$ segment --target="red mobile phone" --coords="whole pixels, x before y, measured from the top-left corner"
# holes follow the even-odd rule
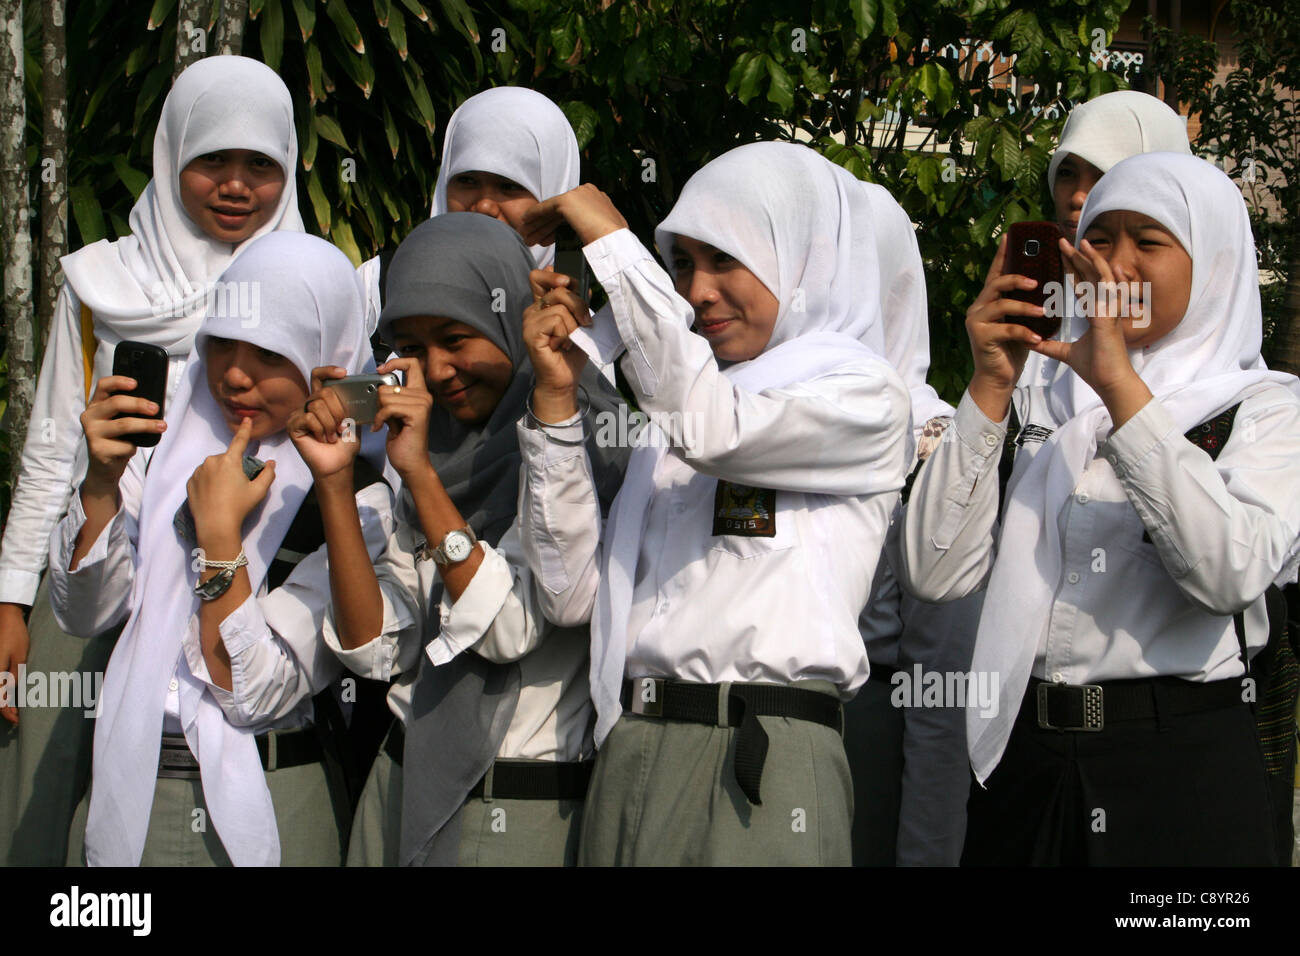
[[[122,341],[115,347],[112,374],[130,377],[136,380],[137,385],[134,390],[115,394],[129,394],[152,401],[157,405],[159,410],[155,415],[123,414],[114,417],[146,418],[161,419],[163,415],[169,362],[166,350],[156,345],[132,341]],[[157,433],[133,433],[121,437],[139,446],[156,446],[161,436]]]
[[[1057,308],[1049,307],[1043,317],[1008,317],[1006,321],[1022,324],[1046,339],[1055,336],[1060,329],[1064,304],[1064,268],[1059,247],[1062,231],[1055,222],[1017,222],[1008,228],[1008,248],[1004,274],[1019,274],[1037,281],[1036,287],[1029,290],[1016,290],[1006,294],[1010,298],[1040,306],[1048,306],[1049,295],[1054,291]]]

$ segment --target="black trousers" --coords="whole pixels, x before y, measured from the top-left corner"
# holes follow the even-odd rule
[[[1268,785],[1252,712],[1245,703],[1195,713],[1171,715],[1159,706],[1166,679],[1153,681],[1157,718],[1113,722],[1097,733],[1039,729],[1033,683],[1021,707],[1003,758],[983,789],[972,780],[963,865],[1234,866],[1276,865],[1276,845]]]

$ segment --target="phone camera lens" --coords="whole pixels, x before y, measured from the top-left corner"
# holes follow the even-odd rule
[[[1036,256],[1040,251],[1040,243],[1036,240],[1031,239],[1026,241],[1024,249],[1025,254],[1029,256]]]

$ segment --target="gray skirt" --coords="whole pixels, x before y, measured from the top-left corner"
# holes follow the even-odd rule
[[[762,806],[751,806],[734,778],[734,728],[623,714],[599,752],[584,811],[579,856],[579,865],[850,865],[850,835],[853,811],[853,789],[843,743],[837,731],[817,723],[781,717],[758,717],[770,740],[761,783]]]

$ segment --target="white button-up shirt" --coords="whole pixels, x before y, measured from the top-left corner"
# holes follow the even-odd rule
[[[1074,684],[1154,676],[1208,681],[1240,676],[1243,670],[1231,615],[1244,609],[1248,647],[1266,644],[1268,627],[1262,594],[1279,572],[1300,522],[1300,404],[1281,386],[1261,390],[1240,404],[1230,437],[1215,461],[1187,440],[1156,398],[1105,440],[1057,517],[1062,549],[1062,575],[1032,670],[1035,677]],[[918,477],[903,519],[902,558],[904,583],[925,600],[948,600],[983,588],[996,558],[999,460],[1007,424],[991,422],[966,393],[946,440],[931,456]],[[1025,426],[1057,427],[1043,388],[1017,389],[1016,412]],[[1042,446],[1031,434],[1016,454],[1032,458]]]
[[[882,362],[878,371],[860,366],[759,394],[738,391],[720,371],[707,341],[689,331],[694,310],[674,292],[668,276],[630,232],[620,230],[585,248],[595,276],[607,291],[619,335],[630,346],[636,381],[654,380],[653,395],[641,395],[643,410],[697,426],[690,458],[679,446],[662,457],[653,476],[654,491],[646,512],[629,616],[626,673],[709,683],[733,681],[789,683],[810,678],[831,681],[849,698],[867,677],[867,659],[857,619],[868,597],[890,517],[906,475],[910,399],[899,378]],[[546,615],[565,624],[589,621],[599,581],[598,553],[603,529],[580,420],[557,427],[518,429],[526,469],[520,512],[525,555],[543,582]],[[719,478],[741,485],[775,490],[775,534],[769,537],[713,534]],[[859,469],[872,469],[889,492],[844,497],[841,487]]]
[[[254,727],[255,732],[295,729],[313,723],[312,696],[327,687],[341,668],[320,637],[324,628],[334,626],[327,549],[324,545],[300,561],[279,588],[268,591],[265,584],[219,624],[219,633],[231,660],[232,687],[229,691],[214,684],[202,653],[198,612],[186,622],[177,669],[185,667],[206,685],[233,725]],[[57,622],[70,634],[96,635],[127,618],[136,567],[137,518],[142,484],[141,456],[134,457],[119,487],[122,505],[73,573],[68,571],[77,536],[86,520],[79,493],[71,496],[68,513],[52,537],[50,550],[51,600]],[[380,638],[414,627],[415,610],[405,588],[387,572],[380,558],[393,536],[392,494],[384,483],[374,483],[356,493],[366,547],[376,564],[385,606]],[[178,683],[172,681],[165,708],[165,730],[180,733]]]

